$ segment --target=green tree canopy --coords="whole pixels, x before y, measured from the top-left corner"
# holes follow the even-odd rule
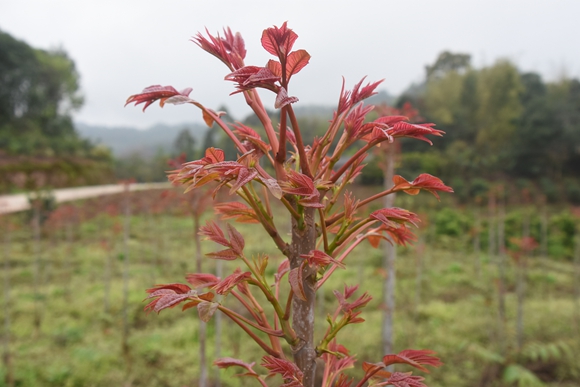
[[[82,106],[83,99],[79,91],[79,76],[74,63],[63,50],[47,50],[36,49],[6,33],[0,31],[0,148],[10,154],[44,155],[49,156],[66,154],[70,155],[85,156],[92,149],[89,143],[80,139],[74,129],[70,114]]]
[[[74,63],[62,49],[48,51],[34,48],[4,32],[0,31],[0,191],[10,191],[16,188],[34,189],[47,186],[58,187],[85,184],[101,183],[110,179],[111,154],[108,149],[93,146],[89,141],[81,139],[75,131],[71,116],[72,112],[82,106],[83,100],[79,90],[79,76]]]

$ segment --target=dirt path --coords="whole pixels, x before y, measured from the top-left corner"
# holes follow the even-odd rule
[[[114,194],[123,192],[124,188],[122,184],[113,184],[109,185],[93,186],[59,189],[52,191],[55,198],[58,203]],[[30,206],[27,194],[16,194],[14,195],[0,195],[0,214],[10,213],[27,210]],[[160,189],[170,188],[172,186],[168,183],[136,183],[130,185],[130,191],[134,191]]]

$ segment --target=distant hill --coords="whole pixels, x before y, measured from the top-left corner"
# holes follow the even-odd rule
[[[80,136],[88,139],[97,144],[102,144],[110,148],[115,156],[124,156],[135,152],[139,152],[143,155],[153,155],[159,148],[167,151],[171,149],[178,134],[182,129],[187,128],[200,145],[207,128],[204,124],[196,123],[186,123],[174,125],[160,124],[155,125],[145,130],[127,127],[111,127],[91,125],[77,122],[75,127]]]

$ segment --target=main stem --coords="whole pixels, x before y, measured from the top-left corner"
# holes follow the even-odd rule
[[[315,272],[306,265],[303,271],[303,285],[307,300],[305,302],[294,295],[292,306],[292,326],[299,339],[299,343],[292,348],[294,360],[297,365],[304,374],[303,383],[304,387],[313,387],[315,381],[316,361],[316,354],[314,340],[315,300],[315,293],[316,285]],[[302,261],[301,254],[306,254],[315,249],[316,240],[315,221],[315,208],[304,208],[304,221],[301,225],[296,219],[292,218],[292,240],[290,248],[290,264],[292,269],[299,267]]]

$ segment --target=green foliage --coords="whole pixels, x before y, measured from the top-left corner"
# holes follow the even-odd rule
[[[77,137],[69,114],[82,105],[83,99],[79,92],[79,77],[73,62],[63,50],[48,51],[35,49],[5,33],[0,32],[0,71],[3,75],[0,81],[0,148],[12,154],[42,154],[48,156],[64,154],[71,155],[86,156],[91,148],[90,144]]]
[[[577,205],[580,204],[580,183],[577,179],[569,178],[564,181],[564,188],[567,200],[572,203]]]
[[[71,113],[82,106],[83,99],[79,91],[79,76],[74,63],[62,49],[47,51],[33,48],[5,33],[0,31],[0,111],[0,179],[0,190],[8,191],[19,185],[13,181],[24,176],[27,181],[17,188],[37,189],[39,185],[69,186],[90,181],[103,181],[102,176],[109,176],[110,155],[102,149],[96,149],[90,142],[79,137],[74,128]],[[35,180],[37,175],[44,175],[43,180],[51,180],[42,184]],[[88,176],[91,172],[99,176],[94,179]],[[71,168],[82,172],[77,175]]]
[[[9,274],[12,287],[9,311],[12,321],[11,351],[17,386],[100,386],[123,385],[130,379],[135,386],[159,386],[176,387],[191,384],[191,378],[199,369],[196,347],[198,334],[194,309],[180,319],[168,313],[146,316],[142,310],[143,287],[150,283],[168,281],[194,269],[191,250],[191,222],[188,218],[134,212],[131,224],[130,257],[131,270],[129,319],[132,331],[130,345],[132,366],[128,373],[120,346],[120,326],[122,287],[121,261],[115,259],[122,251],[122,236],[113,232],[113,224],[123,222],[119,217],[100,217],[74,228],[73,245],[62,244],[63,233],[57,232],[44,247],[40,289],[43,296],[43,322],[40,331],[36,333],[30,317],[33,310],[31,264],[29,244],[30,232],[25,228],[13,233]],[[397,345],[415,348],[433,348],[449,364],[454,364],[454,373],[444,368],[432,371],[429,385],[466,387],[477,386],[488,364],[516,364],[529,372],[540,365],[553,369],[544,385],[561,387],[565,381],[573,381],[577,360],[571,356],[580,346],[574,330],[572,266],[567,262],[551,262],[547,267],[535,259],[530,259],[526,314],[526,336],[530,342],[520,353],[501,357],[492,336],[498,319],[494,312],[496,295],[494,286],[495,268],[484,261],[480,281],[474,274],[471,254],[464,250],[453,251],[448,243],[441,243],[443,235],[435,235],[435,239],[421,255],[424,262],[421,303],[416,306],[417,268],[412,262],[418,253],[413,247],[399,250],[402,264],[398,267],[396,333]],[[381,250],[372,249],[366,241],[356,253],[345,262],[351,271],[340,270],[324,289],[321,299],[327,307],[336,307],[337,302],[330,289],[361,282],[360,292],[381,292]],[[380,356],[381,300],[377,299],[360,315],[368,322],[367,329],[347,331],[341,344],[361,347],[356,356],[362,360]],[[260,357],[260,349],[225,324],[222,336],[222,356],[239,357]],[[240,223],[238,227],[246,239],[249,256],[263,251],[270,255],[273,264],[281,260],[274,243],[265,243],[267,234]],[[103,314],[103,270],[107,252],[101,245],[102,240],[113,241],[110,313]],[[504,367],[493,382],[508,383],[501,379],[526,380],[527,372]],[[223,387],[238,387],[242,382],[230,371],[221,371]],[[451,209],[447,216],[452,225],[472,210]],[[208,323],[208,351],[214,353],[215,328]],[[515,310],[515,298],[510,290],[507,299],[508,310]],[[558,213],[550,227],[568,223]],[[147,200],[141,204],[135,199],[135,210],[146,207]],[[232,270],[238,265],[227,261],[224,270]],[[213,272],[215,260],[206,267],[206,272]],[[212,249],[212,245],[202,244],[205,253]],[[452,241],[463,237],[445,235]],[[511,279],[513,266],[508,266],[508,275]],[[513,223],[514,229],[521,230],[521,224]],[[508,216],[521,213],[510,210]]]
[[[471,227],[471,222],[469,218],[462,213],[451,208],[447,207],[437,212],[435,219],[435,227],[437,235],[443,235],[457,237],[464,235],[466,231]]]
[[[454,177],[465,180],[453,185],[460,198],[466,200],[471,196],[470,181],[476,177],[488,180],[512,180],[520,178],[534,179],[548,200],[553,203],[565,200],[580,204],[580,184],[576,183],[579,177],[580,154],[575,147],[580,141],[580,82],[576,79],[565,79],[555,82],[545,82],[537,73],[521,73],[515,65],[506,60],[501,60],[491,65],[476,69],[470,66],[469,55],[443,52],[433,64],[426,67],[427,73],[423,83],[409,88],[399,100],[398,105],[409,100],[427,121],[436,122],[447,134],[437,147],[430,148],[416,144],[404,143],[404,151],[418,151],[418,157],[424,157],[426,161],[433,156],[445,160],[437,165],[443,169],[438,175],[449,181]],[[422,164],[417,160],[412,160],[415,165]]]

